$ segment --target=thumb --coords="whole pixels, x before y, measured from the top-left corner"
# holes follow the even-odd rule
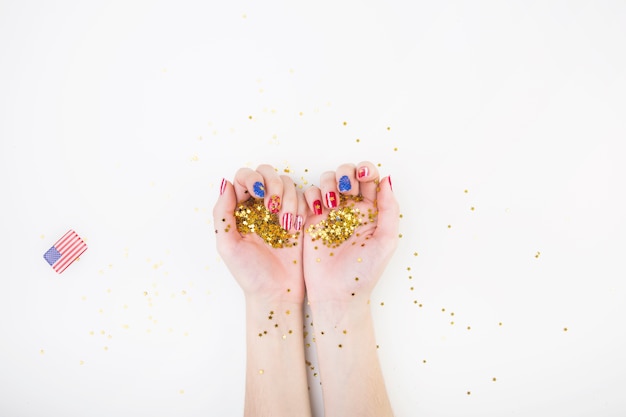
[[[391,179],[389,176],[382,179],[379,184],[379,189],[377,195],[377,208],[378,210],[376,231],[372,234],[385,243],[397,243],[398,232],[399,228],[399,205],[395,197],[392,188]]]
[[[236,196],[233,184],[225,179],[222,179],[219,196],[213,210],[214,223],[216,236],[217,249],[220,254],[232,252],[237,242],[241,240],[241,235],[238,233],[234,213],[236,206]]]

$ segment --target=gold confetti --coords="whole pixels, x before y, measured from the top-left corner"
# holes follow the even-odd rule
[[[535,258],[539,258],[539,257],[541,253],[538,251],[537,251],[535,255]]]
[[[320,240],[327,246],[332,248],[337,247],[352,236],[357,227],[361,225],[361,218],[359,209],[350,201],[359,201],[363,198],[355,197],[348,197],[341,194],[339,208],[330,211],[327,218],[314,225],[309,226],[306,231],[311,237],[313,241]]]
[[[249,199],[239,205],[235,211],[236,223],[238,231],[242,234],[255,233],[271,246],[275,248],[292,247],[298,243],[294,241],[300,233],[291,234],[282,228],[277,215],[270,212],[265,206],[262,199]]]

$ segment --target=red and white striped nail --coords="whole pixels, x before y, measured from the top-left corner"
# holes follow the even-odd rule
[[[303,218],[301,215],[297,215],[296,218],[294,228],[296,231],[300,231],[302,229],[303,223]]]
[[[357,176],[359,179],[362,178],[366,177],[369,173],[369,171],[368,167],[364,166],[358,169]]]
[[[220,195],[224,195],[223,194],[225,190],[226,186],[227,183],[225,178],[222,178],[222,179],[219,192],[220,192]]]
[[[281,219],[281,227],[285,230],[289,231],[291,228],[293,216],[291,213],[284,213]]]

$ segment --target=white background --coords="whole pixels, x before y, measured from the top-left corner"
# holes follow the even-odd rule
[[[216,254],[211,212],[222,176],[231,179],[238,167],[270,163],[305,187],[342,163],[372,160],[384,175],[390,174],[402,209],[400,246],[372,299],[380,358],[396,416],[626,416],[626,306],[624,150],[626,135],[626,3],[619,1],[569,2],[265,1],[117,1],[97,2],[0,1],[0,172],[2,180],[0,228],[0,416],[239,416],[243,405],[245,353],[243,295]],[[86,239],[90,249],[60,276],[41,257],[70,227]],[[310,328],[308,378],[316,416],[321,416],[319,377]]]

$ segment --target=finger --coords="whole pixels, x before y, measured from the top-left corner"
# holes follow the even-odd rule
[[[385,177],[380,182],[377,197],[377,207],[378,209],[376,229],[373,234],[376,238],[382,240],[394,249],[398,239],[399,215],[399,206],[392,189],[391,177]]]
[[[288,176],[282,175],[278,177],[281,179],[283,188],[281,209],[279,215],[281,227],[287,231],[289,231],[293,226],[298,206],[298,201],[296,193],[296,189],[292,179]]]
[[[307,217],[307,205],[304,193],[301,189],[295,189],[296,193],[297,202],[298,200],[296,215],[294,222],[293,229],[296,231],[301,231]]]
[[[263,178],[265,186],[265,196],[264,201],[266,206],[271,213],[275,214],[279,213],[281,206],[281,201],[283,193],[283,183],[280,177],[276,171],[271,165],[264,164],[257,167],[257,171]]]
[[[319,187],[315,186],[311,186],[304,192],[304,196],[306,201],[306,204],[313,215],[321,215],[323,212],[323,207],[321,191]]]
[[[332,209],[338,207],[339,203],[339,192],[337,188],[336,176],[334,171],[328,171],[323,173],[320,177],[320,187],[325,207]]]
[[[242,238],[236,229],[236,222],[234,214],[237,202],[234,186],[225,179],[222,179],[219,196],[213,210],[214,223],[215,229],[217,246],[218,252],[222,255],[231,252],[238,241]]]
[[[355,196],[359,194],[359,184],[356,179],[356,166],[353,164],[341,164],[337,169],[335,174],[337,183],[337,188],[339,192],[343,194]]]
[[[249,168],[240,168],[235,175],[234,184],[235,194],[238,202],[245,201],[251,197],[262,198],[265,196],[265,189],[264,180],[261,174]]]
[[[356,172],[356,177],[360,185],[360,192],[364,199],[370,201],[376,201],[377,197],[377,191],[379,180],[379,172],[375,165],[368,161],[363,161],[357,165]]]

